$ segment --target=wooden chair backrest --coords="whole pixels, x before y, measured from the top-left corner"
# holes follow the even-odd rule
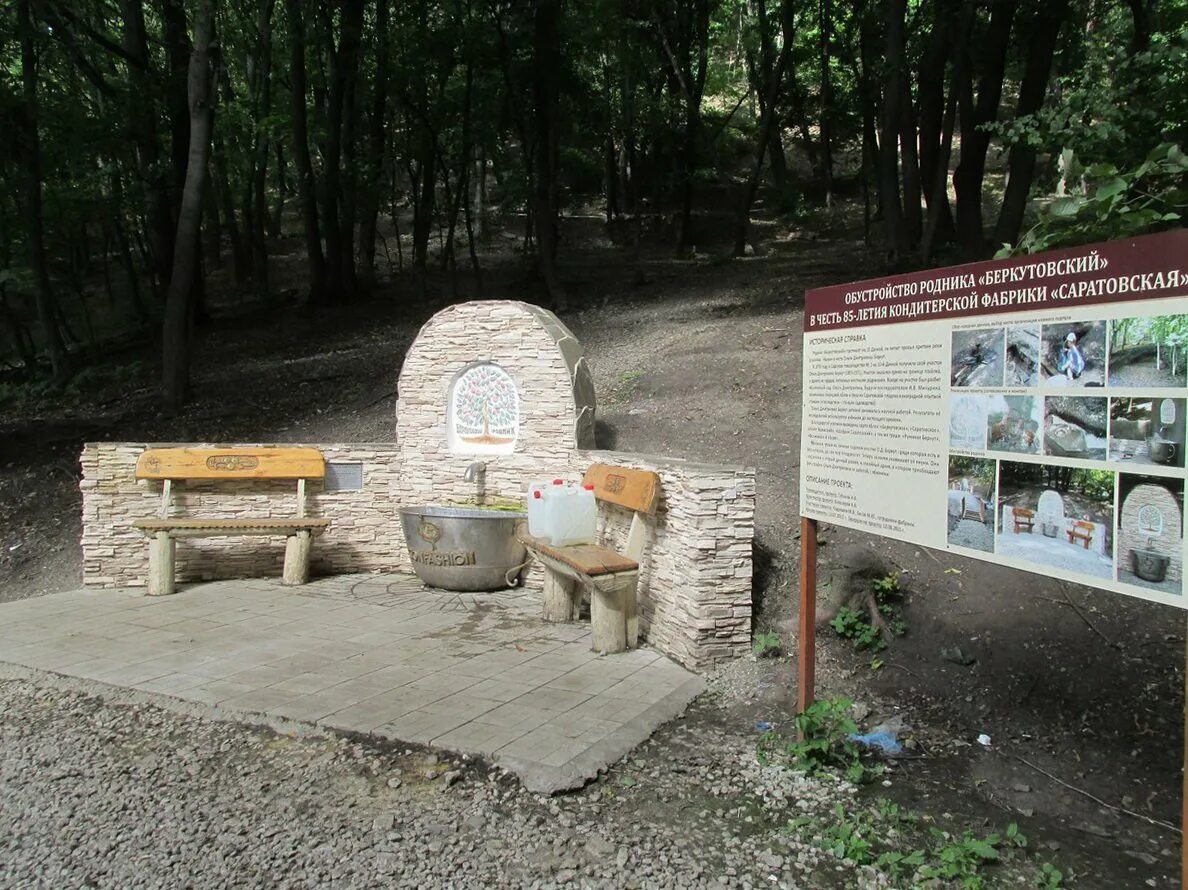
[[[241,448],[170,448],[146,449],[137,460],[136,478],[152,480],[251,479],[322,479],[325,475],[325,462],[321,452],[313,448],[291,447],[245,447]]]
[[[647,515],[654,515],[658,508],[660,496],[660,478],[654,472],[595,463],[587,471],[583,480],[583,485],[592,485],[596,499]]]
[[[1083,532],[1091,535],[1095,528],[1094,524],[1091,522],[1082,520],[1078,520],[1073,522],[1074,532]]]
[[[1035,511],[1024,508],[1016,508],[1014,511],[1014,517],[1021,519],[1032,519],[1035,515]]]

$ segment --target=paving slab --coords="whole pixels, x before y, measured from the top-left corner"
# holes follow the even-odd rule
[[[297,589],[261,579],[190,585],[170,597],[146,597],[142,590],[74,591],[0,604],[0,661],[206,706],[234,719],[278,718],[485,757],[513,771],[532,792],[551,793],[581,786],[683,711],[705,687],[701,678],[647,647],[606,657],[592,652],[588,623],[552,624],[541,621],[539,594],[521,590],[460,594],[426,588],[412,575],[351,575],[318,580]]]

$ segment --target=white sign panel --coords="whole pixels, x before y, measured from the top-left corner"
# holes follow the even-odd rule
[[[819,289],[806,294],[800,491],[803,516],[1184,608],[1185,541],[1184,528],[1186,399],[1188,395],[1188,229],[1124,241]]]

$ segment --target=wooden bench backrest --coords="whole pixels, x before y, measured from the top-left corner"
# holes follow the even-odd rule
[[[1091,535],[1096,528],[1092,522],[1082,520],[1078,520],[1073,522],[1073,530],[1074,534],[1084,533],[1090,535]]]
[[[1015,508],[1014,513],[1014,517],[1021,519],[1032,519],[1035,515],[1035,511],[1024,508]]]
[[[583,480],[583,485],[592,485],[597,499],[648,515],[654,515],[658,507],[660,496],[660,478],[654,472],[595,463],[588,469]]]
[[[284,447],[277,448],[245,447],[241,448],[176,448],[148,449],[139,456],[136,468],[136,478],[153,480],[250,479],[320,479],[325,477],[325,463],[321,452],[314,448]]]

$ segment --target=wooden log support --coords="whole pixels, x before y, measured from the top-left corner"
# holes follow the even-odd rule
[[[625,581],[622,593],[626,635],[626,646],[633,649],[638,647],[639,633],[639,626],[637,596],[638,572],[626,582]]]
[[[547,622],[562,623],[572,622],[577,619],[580,607],[580,590],[576,580],[546,565],[544,575],[542,618]]]
[[[173,537],[166,531],[157,531],[150,540],[149,571],[147,583],[147,592],[149,596],[169,595],[175,593],[174,568],[176,546]]]
[[[311,531],[303,530],[287,537],[282,579],[283,584],[293,586],[306,584],[309,577],[310,559],[312,540]]]
[[[633,601],[637,576],[636,572],[604,580],[594,586],[591,592],[591,634],[593,650],[605,654],[624,652],[628,647],[627,619],[625,603],[628,593]]]

